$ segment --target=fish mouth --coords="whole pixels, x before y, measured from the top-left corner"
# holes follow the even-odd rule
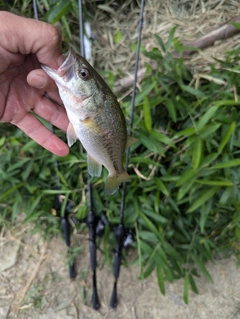
[[[73,49],[71,47],[66,54],[63,56],[66,56],[66,58],[62,65],[57,69],[58,75],[63,78],[65,82],[66,82],[72,78],[74,74],[74,67],[73,67],[76,61],[76,55]]]
[[[71,48],[67,51],[68,52],[62,56],[65,58],[65,59],[62,65],[57,69],[53,69],[47,66],[42,64],[41,67],[53,80],[60,84],[63,83],[65,83],[71,80],[74,76],[74,65],[76,61],[76,55],[73,49]]]

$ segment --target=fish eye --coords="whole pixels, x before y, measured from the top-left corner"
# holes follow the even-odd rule
[[[79,78],[80,77],[82,80],[88,81],[86,80],[89,80],[91,77],[89,70],[85,68],[80,69],[77,73]]]

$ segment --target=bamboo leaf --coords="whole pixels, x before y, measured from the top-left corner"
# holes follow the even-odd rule
[[[204,115],[202,115],[198,123],[196,123],[196,127],[198,131],[202,129],[212,118],[218,109],[218,106],[215,105],[215,106],[210,107],[206,112]]]
[[[195,128],[191,127],[189,128],[187,128],[179,132],[178,132],[174,135],[174,139],[177,139],[183,136],[186,137],[188,137],[195,134],[196,132]]]
[[[138,211],[139,215],[144,221],[149,230],[151,230],[159,239],[159,232],[155,226],[147,216],[140,211]]]
[[[165,185],[159,178],[155,178],[154,180],[156,183],[160,191],[162,191],[163,194],[168,197],[170,195],[169,191]]]
[[[168,110],[169,114],[172,119],[175,124],[177,120],[177,117],[175,107],[173,103],[172,104],[172,100],[168,99],[166,101],[166,106]]]
[[[163,52],[166,52],[166,49],[164,44],[162,40],[159,36],[158,34],[154,34],[155,39],[157,40],[158,44]]]
[[[221,196],[220,201],[219,199],[219,204],[222,205],[226,205],[227,202],[233,193],[234,189],[234,187],[229,187],[228,189],[227,187]]]
[[[71,2],[67,0],[63,0],[59,2],[50,10],[48,15],[48,19],[47,19],[49,23],[55,23],[60,20],[62,16],[66,14],[69,9],[71,5]]]
[[[187,213],[191,213],[201,206],[202,205],[208,200],[212,197],[213,197],[215,193],[219,190],[219,187],[215,187],[211,189],[208,189],[205,191],[203,193],[190,207],[187,211]]]
[[[174,148],[176,148],[175,144],[173,143],[171,139],[164,134],[162,134],[162,133],[155,130],[152,130],[150,134],[157,140],[161,142]]]
[[[212,123],[210,124],[205,126],[200,130],[199,130],[198,134],[200,138],[205,139],[210,135],[212,134],[221,127],[222,123],[212,124]]]
[[[163,156],[165,156],[165,154],[162,146],[161,143],[154,138],[152,138],[148,135],[147,135],[145,131],[145,133],[141,132],[138,136],[139,139],[142,144],[149,150],[159,154]]]
[[[231,181],[227,180],[196,180],[195,182],[199,184],[206,185],[215,186],[219,186],[230,187],[234,185]]]
[[[203,143],[202,139],[198,138],[194,143],[193,147],[192,156],[192,165],[194,169],[197,169],[199,167],[202,157],[203,147]]]
[[[168,51],[171,47],[173,43],[174,36],[177,26],[175,26],[170,30],[169,34],[168,39],[166,46],[166,50]]]
[[[143,113],[145,126],[147,130],[147,131],[151,131],[152,129],[152,123],[151,110],[148,98],[147,96],[144,96],[143,107]]]
[[[203,93],[199,90],[195,89],[192,87],[182,84],[181,87],[182,90],[189,93],[194,96],[198,97],[199,98],[204,98],[206,97],[204,93]]]
[[[176,186],[180,186],[188,181],[196,175],[196,171],[194,169],[190,169],[184,173],[179,179],[176,183]]]
[[[184,289],[183,298],[185,303],[188,304],[188,300],[189,288],[189,274],[186,274],[184,280]]]
[[[227,162],[224,162],[216,164],[213,166],[208,169],[222,169],[231,167],[238,166],[240,165],[240,159],[233,159],[235,160],[231,160]]]
[[[189,276],[189,281],[192,289],[197,295],[199,292],[194,279],[192,275],[190,273]]]
[[[185,183],[179,188],[177,196],[177,200],[180,201],[185,195],[192,187],[195,181],[195,178],[192,178],[191,182],[190,180],[189,183]]]
[[[195,254],[191,254],[191,257],[196,264],[199,268],[201,271],[205,276],[207,278],[211,281],[212,281],[211,275],[210,274],[206,268],[203,263]]]
[[[160,290],[163,295],[165,295],[165,289],[164,280],[163,271],[161,266],[157,266],[156,268],[157,272],[158,283]]]
[[[218,152],[221,153],[223,150],[225,146],[228,142],[230,138],[234,132],[236,124],[235,123],[234,121],[230,126],[225,136],[220,143],[218,148]]]
[[[14,186],[9,189],[4,193],[0,195],[0,200],[4,199],[4,197],[5,197],[13,192],[24,185],[24,182],[22,182]]]

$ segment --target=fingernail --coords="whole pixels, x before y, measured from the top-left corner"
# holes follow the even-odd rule
[[[59,67],[62,65],[65,60],[66,57],[63,55],[62,55],[57,59],[57,63]]]
[[[46,85],[46,77],[41,75],[38,75],[37,78],[38,87],[40,88],[44,88]]]
[[[34,73],[29,75],[28,80],[29,84],[35,87],[41,89],[39,88],[44,88],[46,85],[47,79],[46,81],[46,76],[45,76],[38,74],[34,74]]]

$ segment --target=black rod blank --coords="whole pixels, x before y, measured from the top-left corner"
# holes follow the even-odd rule
[[[121,261],[122,257],[122,251],[124,244],[124,234],[125,236],[124,227],[124,216],[126,197],[127,184],[126,181],[123,185],[122,197],[120,215],[120,221],[119,228],[116,235],[117,241],[118,242],[114,257],[114,263],[113,270],[115,279],[111,298],[110,302],[110,306],[114,309],[117,305],[117,283],[120,272]],[[145,1],[141,0],[140,14],[138,32],[138,38],[136,55],[135,64],[134,81],[133,86],[132,101],[131,105],[130,124],[129,133],[131,134],[133,123],[135,104],[136,88],[138,68],[139,59],[140,51],[141,35],[143,24],[143,17]],[[126,170],[127,172],[129,162],[130,154],[130,147],[127,151],[126,162]]]
[[[93,212],[92,186],[91,182],[91,178],[88,172],[88,183],[87,181],[88,189],[88,213],[87,220],[86,222],[89,228],[89,240],[90,260],[92,272],[93,289],[92,296],[92,305],[93,309],[97,310],[100,306],[99,301],[97,290],[97,276],[96,272],[97,264],[97,258],[96,235],[96,219]],[[82,9],[82,0],[78,0],[79,12],[79,21],[80,51],[82,56],[85,57],[84,36],[83,18]]]

